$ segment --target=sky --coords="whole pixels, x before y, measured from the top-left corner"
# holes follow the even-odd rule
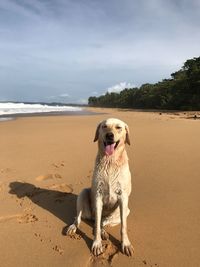
[[[154,83],[166,78],[170,78],[170,74],[179,69],[187,59],[200,56],[200,0],[195,0],[0,0],[0,101],[34,101],[76,103],[87,103],[88,96],[98,96],[108,91],[118,92],[125,87],[138,87],[145,83]]]

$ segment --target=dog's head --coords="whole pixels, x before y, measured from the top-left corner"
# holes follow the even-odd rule
[[[100,148],[107,156],[109,156],[113,154],[121,148],[123,148],[126,142],[130,145],[129,129],[126,123],[118,119],[113,118],[109,118],[109,119],[102,121],[97,127],[95,136],[94,141],[95,143],[98,139]]]

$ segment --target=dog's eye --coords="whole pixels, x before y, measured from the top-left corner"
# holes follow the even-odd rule
[[[105,129],[107,128],[107,125],[103,125],[102,128]]]
[[[119,130],[123,128],[120,126],[116,126],[116,130],[117,129]]]

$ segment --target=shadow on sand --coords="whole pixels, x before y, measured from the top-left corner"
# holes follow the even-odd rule
[[[68,226],[72,223],[76,214],[76,205],[77,195],[70,193],[63,192],[50,189],[42,188],[34,186],[33,184],[16,181],[9,184],[10,188],[9,193],[15,195],[19,198],[27,197],[35,204],[50,212],[65,223],[66,225],[62,230],[62,234],[66,236],[66,231]],[[91,249],[92,243],[93,240],[84,233],[78,228],[77,232],[85,241],[89,249]],[[118,240],[110,234],[109,237],[110,241],[115,245],[117,251],[114,254],[120,250],[120,244]],[[84,222],[93,227],[94,225],[93,221],[88,221],[84,220]]]

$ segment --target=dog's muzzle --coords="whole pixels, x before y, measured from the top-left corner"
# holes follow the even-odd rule
[[[110,133],[107,133],[105,137],[104,146],[105,150],[105,154],[108,156],[112,155],[114,152],[114,151],[118,145],[119,143],[119,141],[115,142],[114,139],[114,135],[111,131]]]

